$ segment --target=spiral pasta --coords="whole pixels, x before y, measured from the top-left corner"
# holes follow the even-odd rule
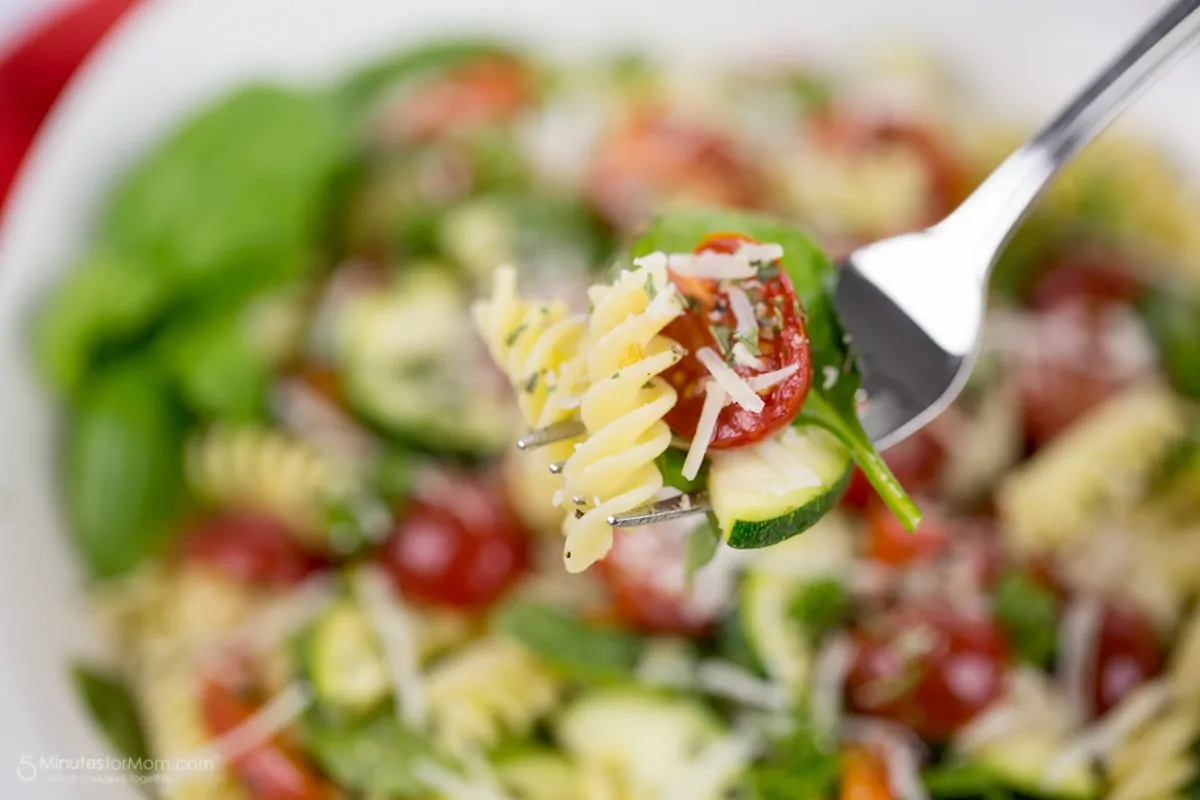
[[[264,512],[281,520],[306,544],[316,547],[329,546],[324,514],[329,503],[352,493],[355,482],[350,472],[306,442],[279,432],[257,427],[215,426],[188,441],[185,456],[186,476],[193,490],[203,499],[217,506],[246,508]]]
[[[1200,771],[1200,766],[1192,752],[1193,745],[1200,736],[1200,722],[1193,708],[1171,708],[1139,724],[1128,732],[1105,760],[1105,771],[1109,785],[1108,800],[1156,800],[1185,797],[1187,787]]]
[[[514,642],[497,637],[487,637],[468,645],[434,665],[428,673],[426,682],[431,724],[434,736],[450,753],[463,754],[494,747],[504,733],[522,735],[528,732],[536,720],[552,708],[558,697],[560,684],[526,651]]]
[[[667,275],[665,264],[658,263],[623,272],[612,286],[596,286],[589,291],[594,305],[588,332],[587,373],[590,384],[583,397],[580,414],[588,434],[564,466],[566,496],[574,506],[564,525],[565,536],[564,561],[569,572],[580,572],[609,552],[614,534],[606,519],[611,515],[626,512],[653,500],[664,485],[654,460],[670,446],[671,432],[664,419],[677,400],[676,391],[659,375],[680,360],[684,350],[660,333],[683,309]]]

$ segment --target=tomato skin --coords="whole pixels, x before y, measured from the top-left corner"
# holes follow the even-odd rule
[[[293,747],[279,735],[272,739],[257,745],[230,760],[229,767],[239,781],[256,800],[333,800],[337,796],[333,787],[325,782],[312,767],[305,763]],[[204,681],[201,696],[202,712],[210,732],[215,736],[220,736],[241,725],[256,712],[254,706],[236,696],[233,691],[212,679]]]
[[[475,610],[486,608],[506,592],[528,567],[531,555],[530,541],[525,530],[507,503],[500,486],[472,476],[443,474],[436,478],[438,485],[435,491],[418,491],[417,498],[402,511],[389,538],[378,553],[378,559],[405,595],[438,605]]]
[[[674,118],[663,112],[636,111],[628,122],[611,133],[601,145],[588,180],[588,191],[595,208],[616,227],[629,230],[644,222],[656,206],[677,200],[747,209],[764,209],[767,205],[769,187],[758,166],[749,162],[725,136],[694,123]]]
[[[239,581],[270,586],[289,586],[300,582],[321,566],[321,560],[305,550],[289,532],[284,524],[266,515],[242,511],[229,511],[208,517],[191,526],[184,534],[181,545],[182,558],[186,561],[205,565]]]
[[[696,637],[704,635],[714,628],[723,609],[721,603],[702,606],[691,599],[684,577],[686,545],[691,525],[676,522],[642,527],[631,533],[617,533],[612,550],[596,567],[609,593],[611,616],[623,626],[648,635],[673,635]]]
[[[881,455],[900,484],[910,494],[921,493],[932,489],[946,460],[946,449],[939,438],[927,427],[888,449]],[[843,507],[858,510],[865,510],[875,496],[875,491],[863,473],[856,466],[848,488],[841,501]]]
[[[874,561],[891,566],[901,566],[916,561],[932,558],[945,551],[952,540],[954,531],[950,522],[945,518],[931,511],[927,502],[917,502],[924,512],[924,517],[913,532],[908,532],[896,516],[878,499],[868,504],[867,519],[868,538],[867,555]]]
[[[924,737],[944,741],[1005,693],[1010,656],[1004,637],[990,620],[964,615],[942,606],[904,609],[874,621],[873,625],[861,627],[852,634],[856,652],[846,682],[848,706],[861,713],[879,716],[907,725]]]
[[[1033,288],[1027,300],[1029,308],[1044,311],[1080,303],[1097,310],[1115,304],[1130,304],[1137,301],[1145,287],[1135,275],[1134,266],[1122,255],[1111,250],[1094,247],[1076,247],[1052,260],[1045,274]]]
[[[390,136],[403,140],[428,140],[452,135],[462,130],[509,119],[533,100],[532,79],[528,69],[518,61],[497,56],[480,58],[447,70],[418,86],[394,108],[385,113],[384,127]]]
[[[778,276],[761,283],[763,304],[779,309],[780,330],[769,337],[760,334],[761,360],[765,366],[761,370],[733,363],[732,369],[744,379],[794,365],[797,371],[762,395],[764,407],[760,413],[751,412],[734,403],[727,405],[719,414],[710,449],[743,447],[766,439],[784,429],[799,412],[811,385],[813,370],[809,343],[803,320],[803,311],[786,271],[780,269]],[[721,301],[728,306],[716,281],[677,276],[672,272],[672,280],[681,293],[697,301],[700,310],[689,310],[674,320],[664,329],[664,335],[679,343],[688,353],[662,375],[678,392],[677,404],[664,417],[675,434],[688,439],[694,437],[705,398],[703,387],[709,376],[708,370],[694,355],[700,349],[706,347],[719,351],[708,315]],[[754,241],[740,234],[712,233],[696,249],[697,253],[709,251],[733,253],[744,243]],[[736,327],[731,311],[725,311],[723,323],[726,327]]]
[[[1158,638],[1149,620],[1137,610],[1125,605],[1107,604],[1089,669],[1091,700],[1094,715],[1101,716],[1116,706],[1142,684],[1156,677],[1163,669],[1163,655]]]

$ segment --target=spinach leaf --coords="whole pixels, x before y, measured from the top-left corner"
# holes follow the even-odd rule
[[[793,800],[797,798],[821,798],[832,797],[840,774],[839,760],[834,743],[813,728],[806,712],[800,711],[795,714],[791,730],[773,742],[764,758],[749,768],[748,781],[754,797],[760,800]]]
[[[275,86],[258,86],[240,90],[200,112],[131,171],[108,202],[101,229],[106,247],[150,265],[179,291],[203,296],[208,290],[252,283],[276,283],[311,273],[319,264],[316,254],[326,210],[327,193],[348,158],[348,127],[337,107],[326,98]]]
[[[845,334],[834,308],[835,267],[808,238],[785,222],[764,216],[733,211],[705,209],[679,209],[657,217],[644,237],[634,244],[633,257],[655,252],[691,252],[707,233],[718,231],[738,232],[761,242],[779,243],[784,249],[782,263],[803,306],[814,374],[820,376],[831,370],[839,377],[827,388],[821,380],[814,382],[798,420],[818,424],[830,431],[849,448],[855,461],[888,506],[909,531],[914,528],[922,516],[878,454],[862,427],[856,413],[856,394],[862,382],[857,363],[848,347]]]
[[[421,761],[439,762],[428,738],[401,726],[392,716],[381,715],[359,723],[333,722],[315,715],[309,715],[302,726],[302,738],[307,751],[320,767],[342,786],[370,796],[385,797],[401,797],[424,796],[428,788],[414,775],[415,767]]]
[[[1177,287],[1156,289],[1147,293],[1140,305],[1142,317],[1158,347],[1164,369],[1176,390],[1181,394],[1195,400],[1200,400],[1200,299]]]
[[[78,410],[67,433],[65,467],[65,491],[70,530],[93,577],[108,578],[125,573],[145,557],[159,550],[171,536],[185,499],[182,474],[182,420],[170,398],[161,375],[152,364],[134,360],[114,366],[96,378],[80,398]]]
[[[720,621],[715,634],[715,643],[717,651],[723,658],[755,675],[765,676],[765,671],[754,648],[748,638],[740,615],[735,608]]]
[[[997,622],[1008,638],[1015,652],[1020,659],[1037,666],[1049,666],[1056,648],[1058,604],[1053,594],[1035,582],[1023,571],[1011,570],[1002,576],[996,587],[993,598],[993,609]]]
[[[715,558],[722,538],[720,531],[720,526],[713,514],[709,512],[705,520],[693,529],[689,535],[685,560],[686,579],[689,590],[696,572]]]
[[[147,265],[136,260],[101,251],[87,255],[51,296],[38,315],[34,332],[34,346],[41,373],[56,390],[68,395],[77,391],[102,351],[110,347],[131,342],[144,333],[164,311],[172,293],[171,284]]]
[[[97,727],[105,736],[118,755],[132,760],[138,775],[147,775],[149,754],[141,722],[133,697],[124,683],[84,664],[76,664],[70,669],[75,688]]]
[[[683,476],[682,471],[686,458],[686,452],[673,448],[668,448],[656,459],[656,463],[663,477],[665,485],[687,493],[703,490],[707,482],[706,475],[707,469],[706,465],[701,467],[700,473],[693,479],[689,480]]]
[[[514,639],[543,660],[567,676],[587,680],[619,680],[632,678],[643,649],[643,642],[635,636],[622,632],[597,628],[570,614],[538,603],[520,601],[512,603],[501,609],[492,619],[493,626],[500,634]]]
[[[805,635],[815,646],[828,631],[839,626],[848,619],[853,607],[853,602],[848,591],[841,581],[833,578],[824,578],[798,587],[790,605],[789,612],[790,616],[799,623]]]
[[[942,764],[925,770],[922,778],[933,800],[950,800],[983,798],[987,800],[1007,798],[1011,796],[1003,781],[999,779],[993,771],[976,763],[967,762],[961,763]]]

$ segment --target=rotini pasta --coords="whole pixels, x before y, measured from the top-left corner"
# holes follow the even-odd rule
[[[1001,485],[998,496],[1000,512],[1015,545],[1026,551],[1050,551],[1088,532],[1094,523],[1133,507],[1141,499],[1147,479],[1164,454],[1185,432],[1185,421],[1178,401],[1168,388],[1157,384],[1133,387],[1086,416],[1027,463],[1012,473]]]
[[[506,639],[489,637],[474,642],[434,665],[427,674],[427,688],[431,724],[435,738],[450,752],[462,754],[494,747],[505,732],[520,735],[527,733],[535,721],[552,708],[558,698],[559,684],[525,649]]]
[[[611,515],[626,512],[654,499],[664,484],[654,460],[670,446],[672,433],[663,418],[676,402],[676,391],[659,376],[682,357],[681,347],[659,333],[683,308],[667,276],[665,264],[654,264],[623,272],[612,286],[594,286],[590,293],[594,308],[589,324],[588,377],[591,384],[583,396],[581,418],[589,434],[565,465],[565,494],[572,505],[565,524],[564,562],[569,572],[580,572],[605,555],[611,547],[613,532],[606,519]]]
[[[353,474],[306,442],[278,432],[256,427],[215,426],[188,441],[185,457],[186,476],[193,490],[206,501],[219,506],[247,508],[267,513],[281,520],[308,545],[324,548],[330,545],[324,513],[329,503],[351,494],[354,488]]]
[[[1200,765],[1192,751],[1193,745],[1200,736],[1200,721],[1192,707],[1177,707],[1167,709],[1136,726],[1126,734],[1104,761],[1109,800],[1159,800],[1185,797],[1187,787],[1200,771]],[[1125,702],[1134,702],[1136,693]]]

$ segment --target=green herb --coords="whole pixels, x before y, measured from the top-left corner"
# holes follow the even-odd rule
[[[1141,316],[1157,345],[1163,366],[1175,389],[1181,394],[1194,400],[1200,400],[1200,299],[1178,288],[1160,289],[1149,292],[1140,304]]]
[[[658,292],[655,286],[653,276],[650,272],[647,272],[645,282],[645,291],[648,297],[652,300],[656,297]]]
[[[525,393],[529,394],[533,393],[537,386],[540,378],[540,373],[536,372],[529,375],[522,384],[522,388]]]
[[[875,449],[857,417],[855,395],[861,384],[861,377],[844,339],[845,333],[835,313],[832,290],[836,279],[835,267],[810,240],[785,222],[759,215],[724,210],[680,209],[665,214],[655,220],[647,234],[634,245],[634,254],[638,256],[654,252],[687,252],[712,231],[736,231],[759,241],[778,242],[785,252],[779,263],[787,273],[803,306],[815,374],[821,374],[825,366],[849,367],[836,384],[828,389],[815,385],[810,393],[796,422],[816,424],[827,429],[846,445],[857,464],[888,506],[908,530],[913,530],[921,514]]]
[[[760,267],[757,271],[757,278],[763,282],[773,280],[779,277],[780,273],[780,266],[774,263],[771,263]]]
[[[349,723],[345,720],[334,720],[316,713],[311,713],[302,719],[301,736],[305,750],[324,771],[346,789],[377,797],[401,797],[422,796],[428,789],[414,774],[416,765],[426,761],[438,762],[440,758],[426,737],[406,728],[388,714],[381,714],[363,722]]]
[[[749,768],[748,780],[753,796],[759,800],[796,800],[800,798],[824,798],[833,796],[840,772],[838,756],[831,737],[824,736],[813,728],[806,713],[800,712],[795,715],[792,729],[774,742],[765,756]]]
[[[633,678],[644,644],[639,638],[623,632],[598,628],[573,615],[535,602],[515,601],[500,609],[492,618],[493,628],[500,634],[518,642],[566,676],[588,680],[627,680]]]
[[[850,616],[853,605],[851,596],[841,581],[833,578],[826,578],[813,581],[799,588],[793,598],[789,610],[791,616],[801,627],[806,637],[814,644],[820,641],[826,633],[844,623]]]
[[[759,340],[759,333],[757,328],[748,335],[744,335],[740,332],[735,333],[735,337],[746,349],[752,356],[759,356],[762,354],[760,349]]]
[[[520,336],[528,327],[526,323],[521,323],[508,334],[505,340],[505,345],[510,348],[514,346],[517,340]]]
[[[702,490],[706,484],[706,465],[702,465],[701,470],[694,479],[690,480],[683,476],[682,469],[686,459],[686,454],[681,450],[674,448],[669,448],[656,459],[656,463],[666,485],[686,493]]]
[[[616,380],[619,379],[621,374],[620,371],[618,371],[613,373],[611,377],[612,380]]]
[[[922,780],[933,800],[1007,800],[1012,794],[995,772],[975,762],[941,764],[923,771]]]
[[[1035,582],[1026,572],[1011,569],[1003,575],[997,585],[993,598],[993,609],[996,620],[1008,638],[1017,656],[1022,660],[1038,666],[1049,666],[1056,648],[1057,620],[1058,604],[1052,593]]]
[[[687,587],[690,591],[695,573],[701,568],[713,560],[716,554],[721,540],[720,527],[714,515],[709,511],[704,522],[700,523],[689,535],[685,561],[685,566]]]
[[[732,347],[733,331],[729,328],[723,325],[715,325],[711,329],[717,342],[719,353],[728,360]]]
[[[131,759],[138,775],[147,775],[149,755],[142,726],[132,694],[124,683],[86,665],[77,664],[72,667],[71,672],[75,687],[92,720],[120,756]]]
[[[141,361],[126,361],[97,376],[80,396],[77,412],[66,434],[65,491],[69,530],[94,578],[112,578],[129,571],[146,557],[159,552],[176,532],[178,519],[185,505],[182,465],[182,418],[172,403],[167,385],[154,365]]]

